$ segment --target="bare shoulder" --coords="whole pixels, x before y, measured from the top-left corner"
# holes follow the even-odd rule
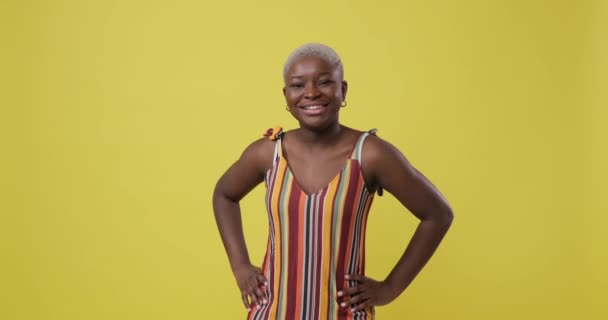
[[[240,158],[239,161],[241,164],[246,165],[250,167],[254,167],[261,172],[265,172],[272,166],[273,158],[276,142],[266,137],[256,140],[247,146]]]
[[[373,167],[395,161],[399,162],[404,161],[403,165],[408,162],[402,152],[392,144],[385,140],[375,135],[369,135],[364,142],[362,149],[362,162],[372,169]]]
[[[362,172],[366,182],[372,188],[380,187],[387,189],[390,187],[387,181],[399,177],[403,179],[408,176],[415,174],[415,170],[400,150],[386,140],[374,135],[369,135],[363,143],[361,157]]]
[[[216,188],[214,194],[222,194],[226,197],[234,201],[238,201],[241,199],[256,186],[263,181],[266,171],[271,168],[275,142],[267,138],[262,138],[253,142],[247,146],[237,161],[229,167],[216,184]]]

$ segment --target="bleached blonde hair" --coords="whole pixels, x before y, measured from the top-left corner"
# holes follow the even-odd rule
[[[339,56],[334,49],[326,45],[319,43],[307,43],[295,49],[288,57],[284,65],[283,72],[283,79],[286,80],[288,70],[289,70],[294,63],[305,57],[316,57],[320,58],[332,66],[339,73],[340,79],[343,79],[344,75],[343,65]]]

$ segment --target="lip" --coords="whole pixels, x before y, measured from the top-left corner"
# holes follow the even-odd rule
[[[328,105],[329,104],[324,104],[319,103],[315,104],[309,104],[301,106],[297,106],[302,114],[311,116],[318,115],[319,115],[325,112]]]

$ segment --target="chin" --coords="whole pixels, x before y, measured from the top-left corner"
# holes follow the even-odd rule
[[[325,120],[323,121],[299,121],[300,127],[303,128],[308,129],[308,130],[317,132],[319,131],[323,131],[335,125],[339,125],[339,121],[329,121]]]

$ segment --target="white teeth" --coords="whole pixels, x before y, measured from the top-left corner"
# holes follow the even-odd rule
[[[315,106],[310,106],[304,107],[304,109],[309,110],[316,110],[322,108],[322,106],[320,105],[313,105]]]

